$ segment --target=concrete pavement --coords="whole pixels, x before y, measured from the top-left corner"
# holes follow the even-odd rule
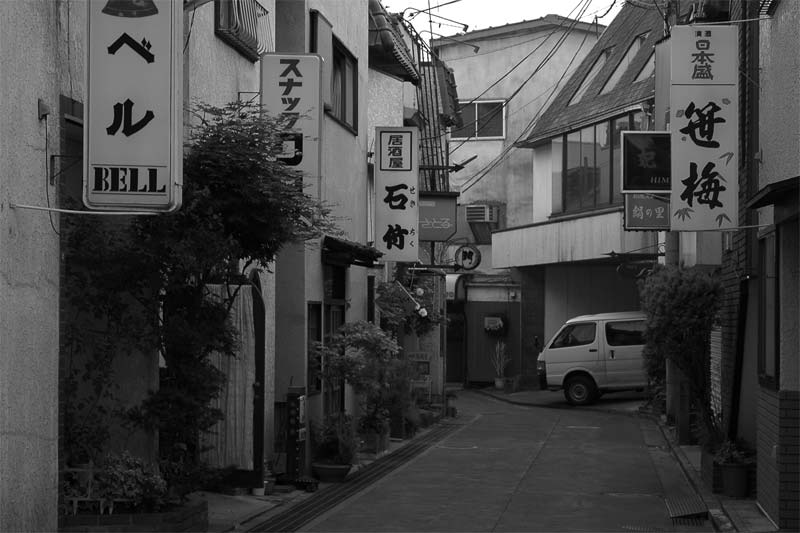
[[[672,441],[668,429],[655,418],[650,416],[651,425],[643,424],[641,431],[649,453],[649,463],[655,466],[664,493],[691,495],[700,494],[710,511],[714,527],[722,531],[764,532],[777,530],[757,509],[754,500],[733,500],[705,493],[699,480],[699,451],[694,447],[676,447]],[[209,531],[215,532],[244,530],[308,498],[313,498],[315,493],[293,491],[263,496],[238,495],[232,496],[211,493],[196,493],[194,497],[206,499],[209,503]],[[569,406],[560,392],[540,391],[520,391],[508,394],[491,389],[483,389],[477,392],[503,402],[520,406],[548,407],[553,410],[594,411],[601,413],[619,413],[637,416],[647,396],[641,393],[622,393],[605,395],[595,406],[580,408]],[[458,485],[459,480],[450,479],[450,474],[427,468],[418,480],[421,491],[438,481]],[[435,522],[441,517],[442,506],[447,505],[447,499],[433,498],[430,503],[429,530],[447,530],[452,524]],[[630,530],[641,530],[645,522],[655,518],[635,513],[636,506],[628,506]],[[463,410],[467,402],[458,397],[453,403],[459,410],[459,417],[445,423],[463,423],[469,413]],[[505,452],[495,462],[495,466],[519,467],[520,458],[512,460]],[[317,519],[305,527],[318,530],[332,530],[322,519]],[[652,504],[656,489],[643,490],[643,502]],[[483,479],[480,468],[474,468],[467,478],[474,482]],[[407,488],[394,495],[393,506],[402,502],[396,499],[415,492]],[[587,499],[582,504],[588,508],[602,504],[601,499]],[[639,456],[632,466],[632,472],[648,463]],[[487,504],[486,498],[478,498],[476,502],[467,502],[466,509],[482,504]],[[479,493],[485,495],[491,485],[481,480]],[[551,505],[566,504],[570,499],[565,492],[561,500],[556,499]],[[587,522],[584,529],[575,530],[593,531],[592,522]],[[498,529],[515,529],[513,521]],[[531,529],[523,522],[519,522],[516,529]],[[460,454],[457,443],[448,454]],[[549,475],[564,475],[556,469]],[[493,487],[503,493],[508,487]],[[483,529],[477,524],[471,523],[472,529]],[[506,494],[506,504],[514,500]],[[392,482],[382,480],[374,485]],[[470,395],[470,391],[463,393],[464,398]],[[626,464],[620,459],[615,464]],[[394,447],[404,444],[395,442]]]

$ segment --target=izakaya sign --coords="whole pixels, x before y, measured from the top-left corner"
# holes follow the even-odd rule
[[[181,203],[183,136],[182,106],[182,52],[183,20],[182,3],[171,0],[92,0],[87,2],[87,35],[86,102],[84,122],[84,203],[89,209],[104,210],[170,211],[178,208]]]
[[[377,127],[376,132],[375,196],[376,194],[375,221],[376,248],[384,254],[382,259],[386,261],[409,262],[418,262],[419,206],[418,179],[418,154],[419,134],[417,128],[401,128]]]
[[[738,128],[738,29],[734,26],[709,25],[673,26],[671,37],[671,59],[670,120],[672,173],[670,207],[670,227],[675,231],[723,230],[736,227],[738,211],[738,174],[737,170]]]
[[[320,127],[322,107],[320,90],[321,60],[319,56],[307,54],[265,54],[261,59],[261,104],[266,112],[279,118],[283,132],[283,145],[280,160],[303,173],[308,183],[320,180]]]

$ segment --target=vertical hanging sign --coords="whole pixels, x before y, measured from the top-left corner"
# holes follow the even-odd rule
[[[182,53],[183,19],[182,3],[171,0],[92,0],[87,2],[86,101],[84,123],[84,176],[83,199],[87,208],[99,210],[173,211],[181,205],[183,137],[182,108]]]
[[[418,128],[378,127],[376,131],[375,197],[375,224],[376,248],[384,254],[382,259],[386,261],[407,262],[416,262],[419,258],[418,246],[419,228],[418,153],[419,137]]]
[[[738,53],[738,29],[734,26],[712,25],[673,26],[671,40],[671,85],[670,90],[671,170],[670,226],[673,231],[725,230],[735,227],[738,220]]]
[[[283,141],[281,161],[303,173],[307,183],[317,182],[319,192],[321,171],[320,142],[320,128],[322,108],[320,87],[321,69],[321,60],[319,56],[308,54],[276,54],[271,53],[261,56],[261,104],[266,112],[278,118],[283,129],[282,137]]]

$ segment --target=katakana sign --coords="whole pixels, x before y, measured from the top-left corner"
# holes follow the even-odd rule
[[[84,175],[83,200],[87,208],[98,210],[173,211],[181,205],[183,136],[182,95],[183,59],[182,54],[183,22],[182,3],[169,0],[92,1],[87,1],[86,101],[84,123]]]
[[[737,169],[738,129],[738,30],[735,26],[713,25],[699,26],[673,26],[671,41],[670,123],[672,159],[672,182],[670,204],[670,228],[675,231],[696,231],[729,229],[736,226],[738,215],[738,174]]]
[[[319,56],[310,54],[269,54],[261,56],[261,103],[266,112],[278,118],[283,129],[283,152],[280,158],[284,163],[302,172],[307,183],[319,183],[321,173],[320,140],[320,127],[322,112],[322,105],[320,92],[321,60]]]
[[[382,259],[387,261],[408,262],[417,262],[419,255],[419,225],[418,154],[419,136],[418,129],[413,127],[401,128],[377,127],[376,132],[375,198],[375,247],[384,254]]]

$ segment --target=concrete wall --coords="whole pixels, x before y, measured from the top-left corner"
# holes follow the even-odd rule
[[[641,309],[636,280],[622,277],[617,273],[615,265],[574,265],[555,265],[545,267],[545,284],[544,307],[547,311],[544,323],[544,343],[546,344],[566,320],[579,315],[621,311],[635,311]]]
[[[0,2],[0,108],[4,119],[0,125],[0,406],[0,531],[54,531],[57,526],[58,365],[59,341],[58,311],[59,277],[58,214],[49,217],[46,212],[10,208],[11,203],[39,206],[55,205],[56,189],[48,180],[49,156],[58,153],[60,131],[58,127],[58,95],[65,94],[79,98],[83,90],[83,27],[85,16],[85,3],[45,0],[12,0]],[[51,111],[46,121],[37,117],[37,99],[48,105]]]
[[[471,47],[440,39],[440,57],[453,69],[458,90],[459,100],[508,100],[505,112],[506,120],[506,137],[502,140],[471,140],[462,144],[462,140],[450,140],[451,163],[462,161],[474,155],[479,156],[463,170],[451,175],[451,184],[456,191],[507,147],[514,143],[549,100],[552,91],[557,92],[598,38],[593,32],[573,31],[565,39],[558,51],[530,81],[526,81],[550,52],[564,32],[552,26],[539,26],[534,22],[527,22],[531,29],[525,29],[521,25],[509,25],[508,31],[471,32],[457,38],[481,46],[476,54]],[[514,149],[508,157],[473,187],[463,192],[459,202],[463,204],[481,200],[494,200],[507,202],[506,226],[512,226],[530,223],[535,220],[533,205],[539,191],[533,189],[532,155],[529,149]],[[528,55],[532,54],[523,63],[495,86],[488,88]]]

